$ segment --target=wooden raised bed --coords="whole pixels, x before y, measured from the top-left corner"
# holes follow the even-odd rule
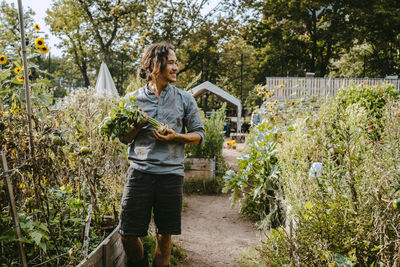
[[[215,174],[215,161],[211,159],[199,158],[186,158],[184,162],[184,176],[185,180],[191,179],[195,179],[214,178]]]
[[[120,235],[118,231],[120,227],[117,227],[111,234],[107,236],[105,240],[76,267],[121,267],[125,266],[126,256],[120,239]]]

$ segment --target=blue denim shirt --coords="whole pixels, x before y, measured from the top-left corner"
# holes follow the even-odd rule
[[[178,133],[194,132],[200,134],[203,143],[205,136],[205,132],[203,124],[199,114],[196,102],[192,95],[169,84],[166,88],[164,88],[159,99],[154,93],[150,92],[146,86],[126,95],[125,98],[128,99],[136,94],[135,104],[148,114],[148,116],[168,125],[168,127]],[[152,133],[154,129],[150,124],[146,124],[137,135],[129,148],[128,158],[131,162],[133,168],[146,173],[184,175],[184,168],[183,164],[184,156],[184,144],[177,142],[163,142],[156,139]]]

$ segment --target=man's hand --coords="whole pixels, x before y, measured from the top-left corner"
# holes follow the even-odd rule
[[[131,143],[136,136],[139,132],[142,127],[147,124],[148,119],[148,115],[140,108],[138,109],[141,111],[145,118],[146,119],[138,124],[132,123],[130,126],[131,129],[130,130],[128,134],[121,140],[127,143]]]
[[[153,134],[157,140],[165,142],[172,141],[174,141],[176,139],[177,135],[175,131],[171,129],[168,128],[166,131],[166,135],[163,135],[158,132],[159,131],[153,130]]]
[[[177,133],[173,130],[168,128],[167,131],[166,129],[167,133],[168,134],[164,135],[161,134],[155,130],[154,129],[153,134],[157,140],[165,142],[169,141],[173,141],[185,144],[199,144],[201,141],[201,137],[198,133],[190,132],[192,133],[181,134]]]

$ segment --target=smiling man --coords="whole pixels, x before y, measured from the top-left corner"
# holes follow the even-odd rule
[[[182,192],[184,169],[183,165],[185,144],[200,144],[204,139],[205,133],[195,100],[190,94],[175,87],[171,83],[176,81],[178,69],[176,56],[173,48],[170,44],[164,42],[154,44],[148,47],[143,56],[139,76],[148,82],[145,86],[131,93],[126,95],[127,100],[136,95],[135,104],[148,116],[168,125],[167,133],[163,136],[148,124],[134,125],[123,141],[130,143],[128,157],[130,164],[127,174],[121,206],[120,223],[120,232],[123,245],[128,258],[128,266],[148,266],[148,257],[139,238],[147,235],[149,224],[153,213],[156,230],[157,243],[153,262],[153,266],[169,266],[172,245],[171,236],[181,234],[181,222]]]

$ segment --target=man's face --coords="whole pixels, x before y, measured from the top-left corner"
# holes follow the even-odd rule
[[[178,71],[177,60],[176,56],[173,50],[169,50],[168,59],[166,64],[164,70],[160,72],[160,78],[163,79],[168,82],[176,82],[176,76]]]

